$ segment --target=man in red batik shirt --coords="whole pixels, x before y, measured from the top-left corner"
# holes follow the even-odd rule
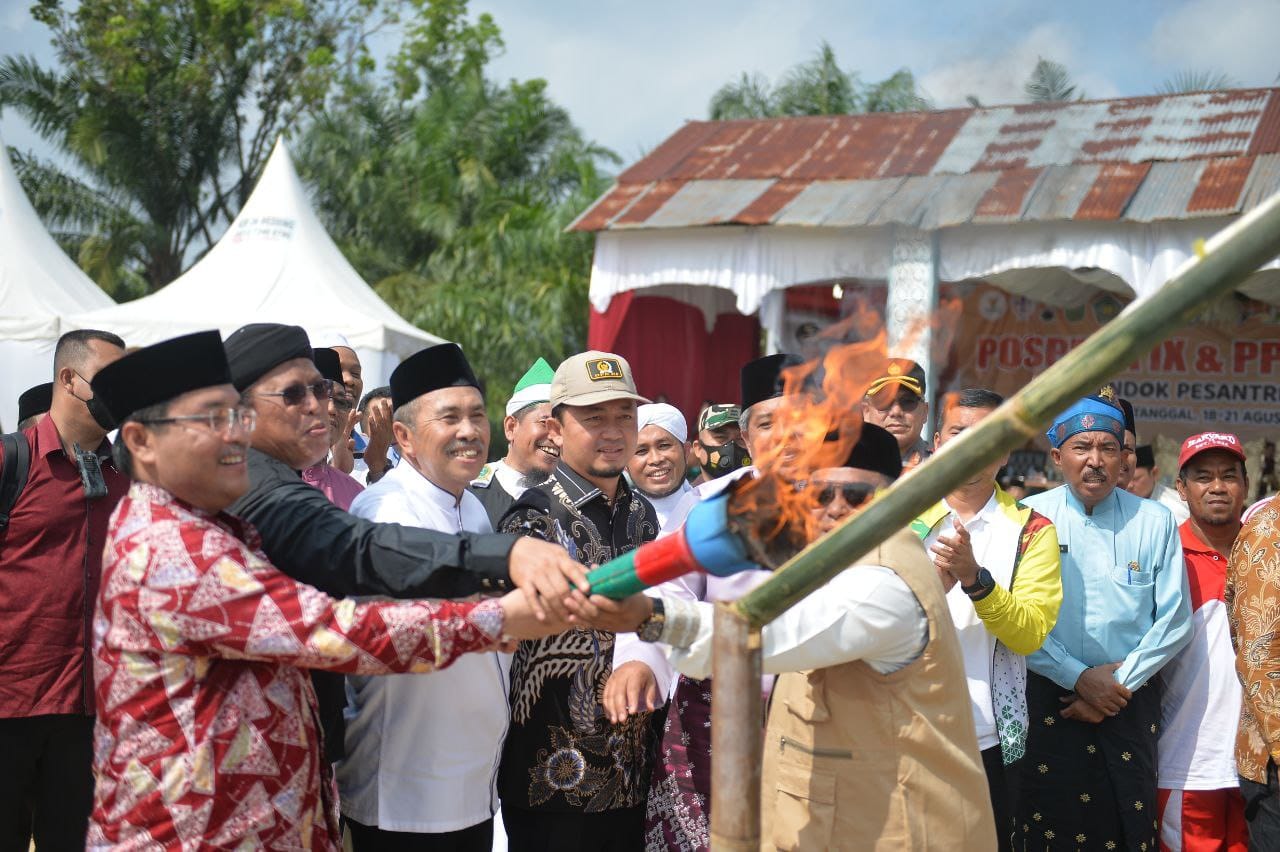
[[[477,603],[373,602],[334,599],[285,575],[265,560],[254,528],[222,512],[250,485],[245,457],[255,415],[240,406],[217,332],[202,332],[147,347],[98,372],[92,388],[119,427],[116,462],[135,481],[111,518],[94,627],[94,663],[98,703],[94,764],[97,782],[88,838],[89,849],[181,849],[201,846],[340,849],[335,790],[321,748],[315,697],[303,667],[362,674],[428,672],[448,665],[464,652],[497,650],[507,638],[533,638],[565,627],[537,622],[521,592]]]

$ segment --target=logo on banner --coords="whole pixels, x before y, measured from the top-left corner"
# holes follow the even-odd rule
[[[1014,296],[1011,300],[1011,306],[1012,312],[1016,318],[1022,321],[1028,321],[1034,316],[1039,303],[1022,296]]]
[[[997,322],[1005,316],[1007,308],[1007,298],[1002,292],[992,289],[982,293],[979,300],[979,314],[989,322]]]

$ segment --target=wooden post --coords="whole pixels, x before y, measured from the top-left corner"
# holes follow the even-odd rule
[[[729,605],[722,602],[715,604],[712,685],[712,788],[715,800],[711,813],[711,849],[715,852],[757,852],[760,843],[761,773],[763,754],[763,705],[761,691],[761,635],[759,629],[750,627],[746,619]]]

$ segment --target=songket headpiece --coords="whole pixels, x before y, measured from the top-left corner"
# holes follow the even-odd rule
[[[1046,436],[1053,447],[1058,448],[1071,437],[1082,432],[1095,431],[1102,431],[1114,436],[1119,443],[1123,443],[1125,425],[1123,412],[1118,406],[1100,396],[1089,396],[1078,401],[1059,415],[1055,420],[1052,427],[1046,432]]]

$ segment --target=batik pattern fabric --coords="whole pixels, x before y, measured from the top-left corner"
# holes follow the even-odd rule
[[[432,671],[473,650],[495,650],[501,637],[502,611],[499,603],[357,602],[333,599],[284,575],[265,560],[254,528],[228,515],[204,513],[149,485],[135,483],[112,517],[94,626],[94,670],[99,707],[94,746],[95,799],[87,843],[88,849],[193,849],[197,848],[340,849],[336,789],[327,763],[320,759],[322,745],[315,696],[303,666],[360,674]]]
[[[1225,597],[1232,640],[1236,655],[1236,670],[1243,687],[1243,698],[1235,748],[1236,763],[1240,776],[1263,786],[1268,783],[1267,767],[1271,760],[1280,766],[1280,647],[1276,647],[1276,637],[1280,635],[1280,540],[1280,498],[1275,498],[1254,513],[1238,535],[1231,551]]]
[[[654,768],[646,810],[645,852],[702,852],[710,847],[711,735],[711,681],[688,678],[682,675],[678,680],[666,720],[660,759]]]
[[[1013,848],[1021,850],[1123,850],[1127,852],[1156,852],[1159,822],[1156,782],[1156,763],[1161,703],[1158,677],[1135,691],[1126,708],[1096,724],[1062,718],[1062,698],[1070,693],[1049,679],[1032,672],[1028,674],[1027,701],[1031,722],[1025,756],[1018,767]]]
[[[645,801],[658,740],[662,713],[639,713],[616,725],[606,720],[600,698],[612,671],[614,633],[577,628],[553,637],[521,642],[511,665],[511,724],[505,741],[499,776],[499,792],[503,801],[519,808],[594,813],[641,806]],[[531,536],[563,545],[581,564],[597,565],[655,538],[658,530],[650,504],[621,479],[612,506],[599,489],[561,463],[546,484],[527,490],[502,520],[500,531]]]

